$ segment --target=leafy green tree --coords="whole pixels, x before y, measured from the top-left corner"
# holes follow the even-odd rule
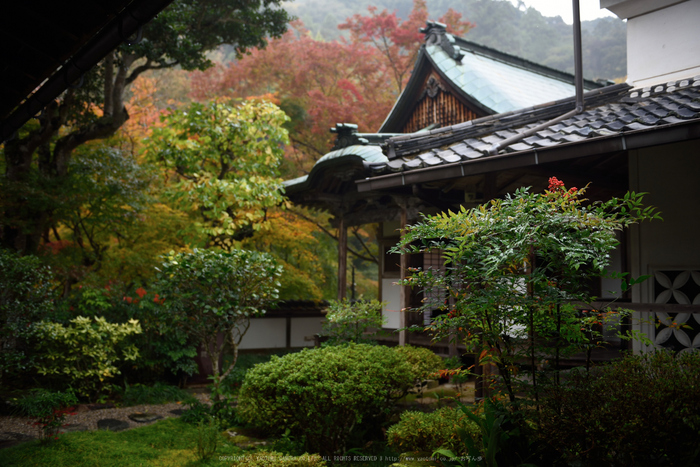
[[[219,400],[221,383],[232,371],[237,360],[239,345],[250,325],[250,319],[265,313],[267,307],[272,306],[278,297],[279,281],[282,269],[268,254],[237,249],[229,252],[195,249],[192,253],[168,254],[159,269],[159,275],[156,287],[159,291],[172,320],[178,323],[200,342],[212,363],[215,400]],[[220,361],[226,345],[233,356],[227,368],[220,368]],[[224,336],[223,343],[219,338],[220,332]]]
[[[477,208],[430,217],[411,227],[394,252],[443,251],[446,271],[413,270],[404,284],[429,289],[437,288],[448,291],[448,300],[438,303],[433,299],[426,299],[425,309],[443,308],[450,312],[439,317],[429,328],[444,336],[458,334],[469,350],[480,356],[480,364],[496,364],[510,400],[515,400],[516,364],[525,357],[532,368],[533,393],[537,399],[537,367],[542,354],[553,358],[556,366],[562,351],[575,352],[589,349],[601,340],[599,326],[606,320],[613,322],[620,319],[620,312],[610,309],[585,313],[586,304],[595,300],[587,287],[587,281],[603,276],[610,260],[609,253],[619,244],[614,233],[634,223],[659,217],[654,208],[642,208],[642,194],[628,193],[622,199],[614,198],[606,202],[587,203],[583,196],[585,189],[566,189],[562,182],[552,176],[548,190],[541,194],[530,193],[526,187],[503,199],[496,199]]]
[[[281,126],[289,119],[276,105],[265,102],[246,101],[240,104],[211,102],[206,104],[194,103],[182,110],[174,110],[164,117],[165,126],[154,130],[148,149],[149,156],[163,165],[170,182],[166,189],[166,196],[179,209],[190,212],[200,230],[207,238],[209,243],[227,249],[234,248],[236,242],[259,228],[266,218],[267,210],[283,202],[279,169],[284,145],[288,143],[287,130]]]
[[[15,138],[5,144],[0,165],[6,170],[1,182],[4,195],[0,208],[1,242],[4,247],[34,253],[50,227],[61,221],[54,202],[63,194],[63,185],[74,150],[89,141],[107,138],[115,133],[129,117],[124,102],[125,93],[132,82],[143,72],[179,66],[186,70],[203,69],[211,65],[205,54],[222,44],[234,45],[237,55],[244,54],[249,48],[265,46],[268,37],[278,37],[285,31],[289,16],[279,5],[281,0],[176,0],[152,21],[143,27],[141,42],[125,43],[103,60],[100,65],[86,74],[80,87],[71,87],[57,100],[49,104],[36,121],[26,125]]]
[[[26,353],[25,343],[31,323],[42,319],[50,312],[53,306],[54,293],[50,268],[42,265],[39,259],[33,256],[27,256],[21,257],[14,252],[0,248],[0,383],[7,376],[31,366]]]

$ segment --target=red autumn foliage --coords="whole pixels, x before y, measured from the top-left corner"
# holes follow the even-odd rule
[[[396,89],[399,93],[405,85],[415,61],[424,36],[419,29],[425,26],[428,19],[427,5],[425,0],[414,0],[413,8],[407,20],[402,20],[397,17],[395,12],[390,14],[386,9],[379,13],[376,7],[372,6],[368,8],[369,16],[355,14],[344,23],[340,24],[339,28],[351,32],[352,43],[370,45],[381,53],[384,58],[385,64],[391,72]],[[472,23],[462,20],[462,15],[450,8],[438,21],[447,25],[447,32],[460,36],[464,34],[470,29],[474,27]]]

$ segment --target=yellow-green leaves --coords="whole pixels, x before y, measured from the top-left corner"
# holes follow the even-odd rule
[[[246,101],[241,103],[225,102],[194,103],[184,110],[173,111],[164,117],[165,126],[154,131],[149,143],[148,156],[161,163],[167,183],[167,198],[178,208],[188,212],[199,221],[199,230],[217,243],[236,235],[240,229],[251,227],[255,230],[264,221],[267,210],[282,203],[281,182],[279,171],[285,145],[289,143],[287,130],[281,126],[289,119],[279,108],[268,102]]]
[[[34,325],[33,333],[36,340],[36,347],[41,355],[35,367],[40,374],[49,376],[66,377],[70,382],[71,386],[78,390],[79,394],[93,398],[101,389],[105,379],[120,374],[117,364],[120,360],[133,361],[138,357],[138,349],[132,345],[123,345],[123,341],[130,335],[142,333],[139,321],[132,319],[123,324],[111,323],[102,317],[91,318],[79,316],[71,320],[68,326],[59,323],[44,321],[39,322]]]

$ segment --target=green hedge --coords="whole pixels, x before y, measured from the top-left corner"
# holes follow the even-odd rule
[[[239,416],[249,424],[271,435],[280,435],[289,430],[289,434],[295,438],[303,441],[307,450],[325,455],[344,453],[346,442],[353,429],[363,422],[374,420],[379,423],[385,420],[397,400],[405,395],[416,381],[428,376],[429,364],[421,365],[409,363],[401,352],[393,348],[363,344],[349,344],[305,350],[279,358],[274,356],[270,362],[258,365],[247,373],[239,395]]]
[[[430,413],[411,411],[404,412],[401,416],[399,423],[391,426],[387,432],[387,441],[388,445],[399,452],[417,451],[431,453],[440,448],[448,449],[458,455],[468,455],[466,447],[457,433],[457,428],[464,428],[474,440],[478,440],[480,436],[478,427],[460,410],[449,407],[445,407]]]

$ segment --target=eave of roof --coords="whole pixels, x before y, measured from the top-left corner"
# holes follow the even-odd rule
[[[174,0],[112,0],[99,5],[94,2],[83,5],[73,5],[72,9],[62,5],[57,7],[55,2],[41,1],[33,3],[30,10],[35,18],[18,17],[19,3],[8,12],[4,12],[3,19],[25,25],[29,22],[37,21],[44,24],[46,30],[40,30],[42,36],[36,39],[37,27],[12,28],[8,27],[0,28],[0,36],[25,45],[39,41],[29,49],[35,52],[34,57],[18,56],[19,61],[1,60],[4,72],[0,78],[0,85],[6,92],[14,79],[15,91],[10,95],[3,92],[3,101],[0,107],[0,142],[7,140],[25,123],[45,107],[113,50]],[[67,40],[58,48],[44,42],[56,41],[58,31],[73,40]],[[73,24],[61,24],[60,18],[49,15],[58,7],[66,18],[70,18]],[[20,63],[31,63],[35,73],[27,74]],[[41,53],[34,49],[41,46],[55,51],[51,53]],[[3,59],[9,53],[3,47]]]
[[[305,191],[310,189],[319,182],[325,172],[343,166],[355,166],[361,170],[368,169],[369,166],[388,162],[387,158],[383,153],[381,148],[376,145],[353,145],[329,152],[316,162],[308,175],[289,180],[283,182],[283,186],[287,195]]]

